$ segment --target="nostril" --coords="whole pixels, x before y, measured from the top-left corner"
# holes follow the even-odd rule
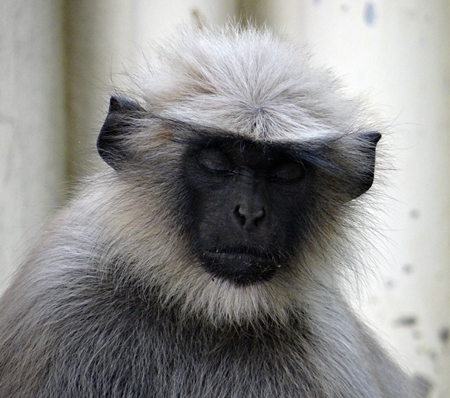
[[[242,227],[243,226],[244,226],[246,222],[247,218],[245,214],[245,213],[241,207],[241,206],[238,205],[234,210],[234,212],[233,212],[235,216],[238,220]]]
[[[259,211],[255,212],[254,217],[254,222],[255,226],[264,218],[265,214],[264,208],[261,208]]]

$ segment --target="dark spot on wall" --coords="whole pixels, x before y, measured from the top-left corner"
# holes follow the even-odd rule
[[[318,4],[322,1],[320,0],[313,0],[312,3],[314,4]]]
[[[395,320],[395,325],[399,326],[400,327],[411,327],[417,324],[417,320],[416,316],[402,316],[404,317],[400,317]]]
[[[420,217],[420,213],[419,210],[415,209],[412,209],[410,212],[410,217],[413,219],[418,219]]]
[[[371,26],[375,24],[376,16],[375,9],[375,5],[372,3],[368,3],[365,5],[364,12],[364,20],[366,24]]]
[[[447,344],[450,338],[450,331],[448,327],[443,327],[439,332],[439,338],[443,344]]]
[[[430,350],[428,353],[429,358],[434,362],[435,362],[437,358],[437,354],[434,350]]]
[[[407,274],[409,274],[413,272],[413,265],[408,263],[406,265],[405,263],[403,267],[402,268],[403,272]]]
[[[341,4],[340,8],[342,12],[348,12],[350,10],[350,6],[347,4]]]
[[[385,281],[385,287],[388,289],[393,289],[395,286],[395,281],[391,279]]]

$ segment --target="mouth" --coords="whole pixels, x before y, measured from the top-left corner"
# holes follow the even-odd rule
[[[204,268],[214,276],[231,281],[237,285],[242,286],[258,283],[262,283],[271,279],[280,266],[278,261],[274,257],[262,252],[248,248],[222,248],[211,251],[204,251],[201,255],[201,262]]]

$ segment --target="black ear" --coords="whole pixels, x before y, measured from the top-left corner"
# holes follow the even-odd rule
[[[375,131],[366,132],[360,133],[358,139],[359,146],[357,163],[362,162],[357,174],[352,178],[350,191],[351,199],[354,199],[360,196],[369,190],[373,183],[374,179],[376,148],[378,142],[381,138],[381,133]]]
[[[97,141],[97,151],[105,162],[110,166],[116,170],[120,169],[123,164],[129,159],[130,155],[127,148],[125,138],[132,133],[133,127],[133,121],[142,116],[145,111],[139,104],[129,99],[113,95],[110,99],[110,103],[107,117],[100,131]]]

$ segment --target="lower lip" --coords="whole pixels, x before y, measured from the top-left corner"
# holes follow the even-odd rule
[[[274,265],[273,260],[270,260],[266,257],[243,253],[217,252],[206,252],[205,255],[214,260],[221,263],[225,262],[238,263],[243,267],[249,267],[257,268],[261,272],[267,272],[273,269]]]

